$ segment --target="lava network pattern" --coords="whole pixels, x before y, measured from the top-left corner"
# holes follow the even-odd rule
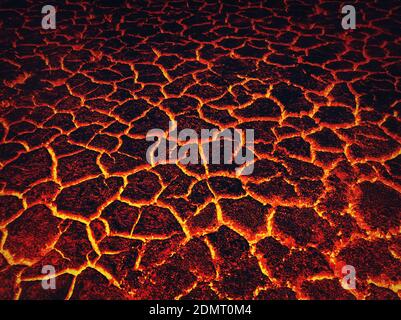
[[[341,1],[294,1],[290,0],[256,1],[109,1],[57,3],[57,30],[42,30],[41,5],[37,0],[2,3],[0,39],[1,106],[0,149],[0,298],[4,299],[399,299],[401,295],[401,5],[399,1],[357,1],[357,30],[342,30]],[[151,165],[146,162],[146,132],[153,128],[167,129],[169,120],[176,120],[179,128],[243,128],[255,129],[255,169],[251,176],[236,176],[232,165]],[[353,291],[341,288],[342,266],[351,265],[356,268],[357,286]],[[42,290],[42,266],[53,265],[56,270],[56,290]]]

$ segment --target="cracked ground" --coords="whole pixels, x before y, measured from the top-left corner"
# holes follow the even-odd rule
[[[353,1],[357,11],[357,30],[342,30],[341,1],[304,1],[277,0],[261,1],[137,1],[57,2],[57,30],[41,30],[41,4],[36,1],[1,1],[0,17],[0,299],[400,299],[401,293],[401,2],[397,1]],[[250,176],[237,176],[231,165],[150,165],[146,160],[146,133],[153,128],[167,129],[170,120],[176,120],[179,128],[238,128],[255,130],[255,169]],[[357,279],[355,290],[344,290],[341,285],[343,265],[355,266]],[[42,290],[42,266],[53,265],[56,270],[56,290]]]

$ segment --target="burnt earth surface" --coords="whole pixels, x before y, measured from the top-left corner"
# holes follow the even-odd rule
[[[399,299],[401,295],[401,7],[400,1],[353,1],[357,11],[357,29],[342,30],[341,1],[304,1],[298,0],[256,1],[79,1],[57,2],[57,29],[41,29],[41,4],[32,0],[1,2],[0,19],[0,299]],[[166,130],[171,120],[177,121],[179,129],[238,128],[255,130],[254,171],[250,176],[237,176],[231,165],[150,165],[146,160],[146,132],[157,127]],[[358,282],[355,290],[345,290],[341,285],[343,265],[354,265]],[[42,268],[52,264],[56,270],[56,290],[42,290]]]

